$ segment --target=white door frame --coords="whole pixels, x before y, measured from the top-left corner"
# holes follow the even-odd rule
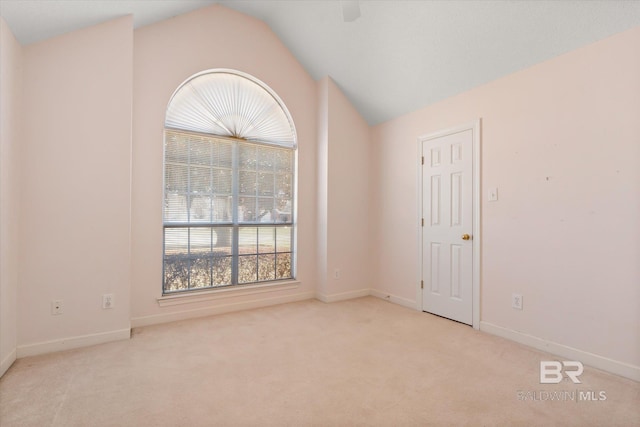
[[[423,269],[422,220],[423,216],[422,212],[423,200],[422,175],[423,170],[422,163],[422,145],[424,141],[434,139],[467,130],[472,130],[472,151],[473,155],[472,168],[473,186],[472,191],[473,215],[472,224],[473,230],[472,234],[473,238],[472,243],[473,256],[472,261],[472,326],[475,330],[480,328],[480,295],[481,261],[481,200],[480,196],[481,182],[481,118],[476,121],[420,136],[417,141],[418,149],[418,209],[417,232],[419,244],[419,266],[417,285],[417,307],[419,311],[423,311],[423,291],[421,283],[423,275]]]

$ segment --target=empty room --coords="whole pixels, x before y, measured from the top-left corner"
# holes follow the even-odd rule
[[[640,1],[68,0],[0,0],[0,426],[574,426],[640,426]]]

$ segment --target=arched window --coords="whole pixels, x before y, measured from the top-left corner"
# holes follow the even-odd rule
[[[278,96],[263,83],[249,75],[233,70],[216,69],[203,72],[191,77],[178,88],[170,100],[165,118],[163,223],[164,229],[163,294],[287,279],[295,278],[294,235],[295,214],[296,134],[290,114]]]

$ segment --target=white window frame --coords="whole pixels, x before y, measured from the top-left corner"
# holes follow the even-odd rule
[[[297,234],[296,229],[297,207],[297,139],[292,119],[282,100],[266,85],[248,74],[233,70],[219,69],[205,71],[192,76],[180,85],[172,97],[172,101],[181,89],[198,77],[218,73],[235,76],[249,80],[270,95],[281,110],[279,114],[280,135],[282,135],[282,129],[287,130],[287,123],[281,123],[285,116],[292,133],[281,139],[265,133],[264,140],[252,133],[250,141],[241,137],[202,132],[202,128],[195,131],[189,128],[189,123],[176,128],[174,119],[170,126],[165,123],[165,136],[172,132],[189,133],[214,140],[230,142],[233,146],[232,163],[232,185],[233,213],[231,222],[191,222],[189,217],[186,221],[171,222],[166,220],[165,212],[165,202],[163,201],[163,262],[162,299],[170,299],[195,291],[224,290],[261,287],[268,285],[281,286],[283,282],[295,282],[297,274],[296,267]],[[166,260],[165,243],[166,230],[172,228],[208,228],[212,230],[218,227],[228,227],[232,229],[231,270],[231,283],[217,286],[209,286],[172,290],[167,290],[165,282],[165,264]],[[238,188],[240,171],[239,152],[241,144],[245,146],[268,147],[291,152],[292,166],[291,174],[292,186],[290,217],[285,221],[264,223],[257,221],[242,221],[238,216],[239,200],[242,196]],[[272,228],[275,237],[278,228],[290,228],[290,252],[279,252],[276,245],[273,253],[265,253],[261,255],[273,255],[276,271],[278,264],[278,254],[290,253],[290,277],[278,278],[277,270],[273,279],[261,280],[258,272],[260,251],[256,246],[256,253],[249,256],[256,256],[256,281],[239,283],[239,265],[241,257],[249,255],[240,254],[240,230],[247,228],[255,228],[257,233],[263,228]],[[165,200],[167,188],[165,184],[167,154],[163,151],[163,200]],[[187,262],[190,267],[191,255],[187,255]],[[191,270],[189,266],[188,280],[191,281]],[[170,101],[167,116],[172,112]],[[278,170],[274,170],[274,177]]]

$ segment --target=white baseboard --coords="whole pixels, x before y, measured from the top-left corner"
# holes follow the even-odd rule
[[[361,289],[359,290],[346,292],[335,294],[327,295],[319,293],[314,294],[317,299],[325,303],[329,303],[351,299],[363,297],[370,295],[370,289]]]
[[[32,344],[18,346],[17,351],[17,357],[19,358],[61,351],[121,340],[125,340],[130,338],[131,332],[130,328],[118,330],[92,334],[67,338]]]
[[[261,298],[253,300],[231,303],[223,303],[219,305],[195,309],[185,310],[169,313],[163,313],[154,315],[132,318],[131,321],[132,328],[140,327],[188,319],[249,309],[259,308],[309,299],[314,297],[314,292],[303,292],[290,295],[281,296],[270,298]]]
[[[640,381],[640,367],[618,361],[581,350],[564,345],[542,339],[534,336],[481,321],[479,330],[532,347],[539,350],[557,355],[570,360],[579,361],[586,365],[636,381]]]
[[[370,291],[370,295],[374,296],[381,299],[386,300],[391,302],[414,310],[418,310],[417,306],[416,301],[411,300],[393,295],[379,290],[371,289]]]
[[[17,356],[17,350],[14,348],[0,363],[0,377],[2,377],[14,362],[16,360]]]

